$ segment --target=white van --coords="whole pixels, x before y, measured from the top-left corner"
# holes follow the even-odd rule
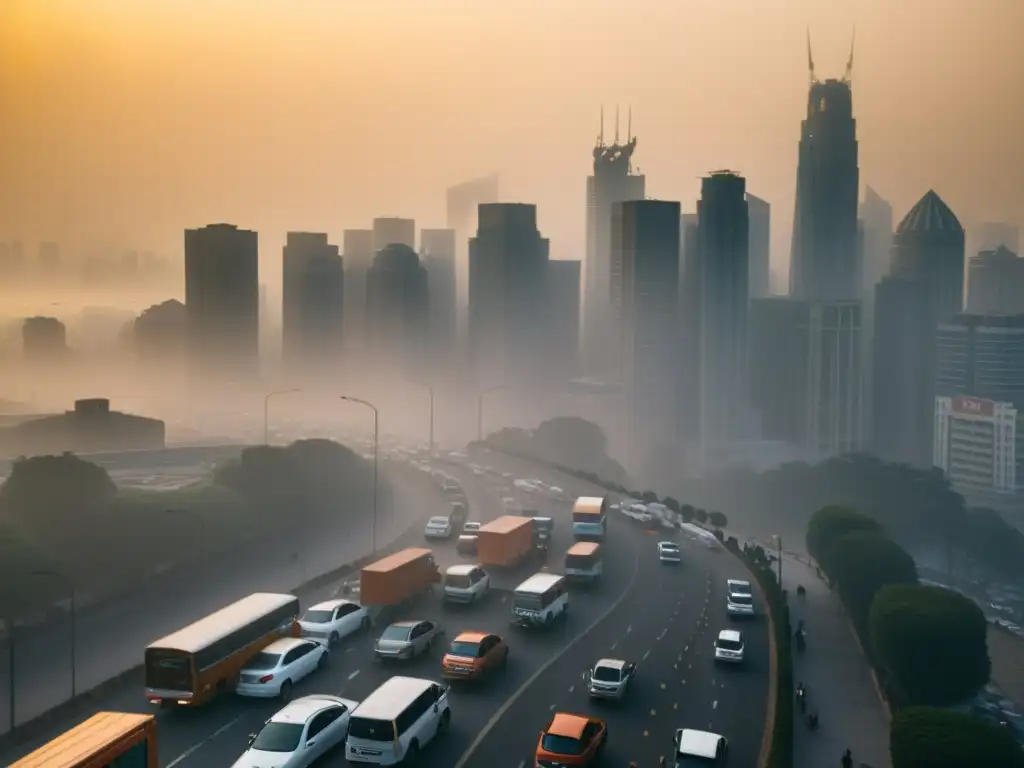
[[[473,603],[485,597],[490,587],[490,577],[481,566],[460,564],[449,567],[444,576],[443,597],[445,601],[457,603]]]
[[[566,616],[568,609],[568,593],[564,577],[558,574],[543,571],[532,576],[517,587],[513,594],[512,623],[527,627],[540,626],[550,626],[556,619]]]
[[[395,765],[407,759],[411,760],[436,736],[444,732],[450,724],[449,687],[431,680],[397,676],[386,681],[358,705],[351,715],[345,750],[346,759],[351,763],[364,763],[380,765]]]

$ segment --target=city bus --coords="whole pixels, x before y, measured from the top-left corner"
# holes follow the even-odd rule
[[[564,571],[566,578],[572,581],[594,582],[599,579],[603,571],[603,554],[602,545],[597,542],[581,541],[574,544],[567,552],[565,556]]]
[[[158,768],[155,719],[152,715],[111,712],[99,712],[77,726],[67,731],[13,764],[9,768],[115,768]]]
[[[239,670],[274,640],[288,636],[299,637],[299,598],[290,594],[254,593],[182,629],[151,644],[145,651],[145,695],[149,702],[163,707],[200,705],[219,694],[232,689],[237,681]]]
[[[600,541],[604,539],[608,509],[608,497],[579,497],[574,504],[572,511],[572,527],[574,539],[578,541]]]

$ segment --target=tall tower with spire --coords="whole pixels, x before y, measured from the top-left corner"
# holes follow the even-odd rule
[[[862,294],[861,251],[858,233],[858,204],[859,182],[858,147],[852,101],[853,43],[843,79],[820,80],[816,77],[809,33],[807,47],[810,80],[806,116],[802,122],[797,175],[796,199],[791,258],[790,293],[795,297],[825,301],[860,299]]]
[[[620,142],[620,112],[616,106],[614,141],[605,143],[604,110],[602,106],[599,132],[593,151],[593,173],[587,179],[586,195],[587,213],[586,254],[584,269],[582,306],[583,349],[585,365],[588,374],[601,376],[618,375],[614,368],[614,355],[608,343],[612,330],[611,291],[611,239],[612,213],[615,203],[645,199],[645,176],[634,172],[632,158],[637,142],[631,127],[631,109],[627,112],[626,140]]]

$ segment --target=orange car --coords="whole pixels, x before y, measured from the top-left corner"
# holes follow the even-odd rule
[[[536,750],[535,762],[536,768],[555,768],[561,766],[588,766],[592,764],[606,743],[608,733],[606,725],[602,720],[574,714],[557,713],[540,736]]]
[[[455,679],[477,679],[483,676],[491,669],[505,663],[508,656],[508,647],[499,635],[477,632],[463,632],[454,638],[448,651],[442,660],[442,672],[444,677]]]

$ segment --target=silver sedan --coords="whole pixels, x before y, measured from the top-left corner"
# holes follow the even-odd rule
[[[388,626],[377,641],[375,647],[375,655],[377,659],[389,659],[408,660],[418,656],[432,648],[436,639],[444,633],[444,628],[432,620],[396,622]]]

